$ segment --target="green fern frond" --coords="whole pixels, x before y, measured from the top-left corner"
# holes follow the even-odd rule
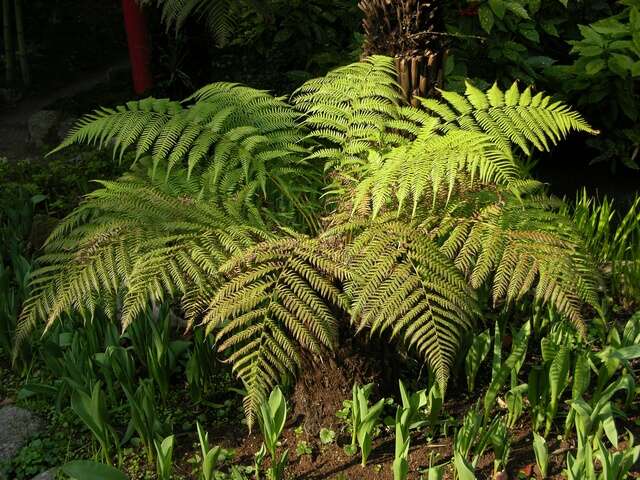
[[[548,151],[551,145],[555,145],[572,131],[581,131],[593,134],[598,133],[576,112],[561,102],[553,101],[551,97],[541,93],[533,95],[530,86],[521,92],[515,82],[506,92],[501,91],[495,83],[488,92],[483,92],[468,82],[464,96],[451,92],[441,91],[442,101],[433,99],[421,100],[421,105],[442,120],[442,130],[447,131],[452,128],[485,133],[490,136],[496,145],[508,150],[511,144],[515,144],[529,156],[532,147],[540,151]]]
[[[369,149],[383,148],[388,144],[393,142],[388,135],[388,122],[398,117],[398,110],[402,100],[401,90],[396,81],[395,69],[391,58],[382,56],[371,56],[363,61],[336,69],[323,77],[308,81],[292,95],[292,102],[304,115],[304,123],[311,131],[308,137],[317,140],[318,146],[310,158],[326,158],[335,159],[329,164],[333,167],[361,164]]]
[[[374,216],[386,207],[396,207],[400,211],[409,201],[412,206],[412,214],[416,214],[419,204],[429,200],[433,204],[442,189],[449,200],[456,186],[464,176],[465,182],[472,183],[476,180],[485,183],[508,183],[518,178],[519,172],[518,167],[513,158],[494,146],[490,137],[482,133],[451,130],[442,135],[437,132],[437,120],[431,119],[430,123],[421,127],[415,140],[404,146],[394,148],[384,155],[373,154],[369,156],[369,162],[365,178],[357,185],[354,208],[358,208],[365,201],[371,201]]]
[[[337,333],[336,323],[332,311],[333,306],[347,308],[343,294],[333,282],[349,278],[350,274],[340,263],[338,256],[314,241],[299,237],[273,241],[258,245],[229,260],[220,270],[232,277],[213,297],[203,321],[209,332],[214,330],[220,351],[226,354],[235,374],[241,379],[247,392],[244,402],[245,412],[251,428],[258,408],[275,385],[287,376],[295,376],[300,368],[305,351],[317,355],[334,347]]]
[[[207,188],[220,197],[238,195],[245,189],[258,185],[263,197],[283,204],[283,211],[295,211],[303,217],[312,230],[318,227],[312,219],[309,199],[317,195],[317,189],[311,188],[319,179],[320,169],[310,168],[305,159],[309,152],[302,142],[305,132],[297,123],[298,113],[280,99],[273,97],[266,92],[230,83],[215,83],[202,88],[182,103],[168,100],[151,98],[126,104],[115,109],[102,109],[80,119],[67,138],[54,152],[75,143],[94,145],[101,148],[110,147],[120,159],[129,148],[136,151],[136,161],[147,156],[152,158],[154,172],[163,169],[167,182],[174,169],[187,167],[188,176],[206,177]],[[258,198],[254,196],[254,208],[260,209]]]
[[[490,284],[494,302],[502,300],[512,303],[531,291],[537,301],[550,304],[569,319],[581,334],[587,332],[580,308],[585,302],[599,309],[598,293],[601,281],[594,264],[570,219],[556,211],[545,208],[537,199],[516,200],[503,193],[497,195],[494,202],[479,207],[474,216],[465,216],[446,234],[447,239],[443,244],[443,252],[455,261],[456,266],[468,275],[471,286],[476,289],[485,284]]]
[[[351,307],[352,321],[359,330],[368,329],[371,334],[387,335],[391,338],[397,338],[416,351],[433,369],[443,392],[445,391],[450,369],[463,337],[472,328],[477,310],[476,296],[452,261],[445,257],[434,242],[415,223],[396,220],[388,217],[367,224],[347,247],[346,254],[353,274],[346,290],[352,300]]]
[[[45,253],[38,261],[38,268],[32,275],[32,294],[22,311],[18,331],[19,340],[24,339],[40,318],[50,325],[64,312],[75,310],[91,311],[99,305],[92,300],[104,293],[122,300],[122,324],[127,325],[143,310],[148,302],[181,297],[196,288],[211,291],[222,281],[217,270],[228,258],[271,236],[258,225],[254,226],[239,212],[236,216],[218,207],[210,197],[198,199],[191,190],[196,187],[185,181],[181,187],[178,181],[167,183],[129,174],[118,181],[102,182],[103,188],[94,191],[81,206],[54,231],[47,242]]]

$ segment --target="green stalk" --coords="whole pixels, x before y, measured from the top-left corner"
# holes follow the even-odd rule
[[[10,18],[10,4],[9,0],[2,0],[3,28],[5,59],[5,78],[8,86],[13,85],[14,73],[13,46]]]
[[[24,32],[23,12],[22,5],[22,0],[14,0],[14,5],[16,25],[17,49],[17,56],[24,85],[29,86],[31,82],[29,66],[27,59],[27,55]]]

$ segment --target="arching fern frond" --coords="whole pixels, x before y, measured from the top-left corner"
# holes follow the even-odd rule
[[[299,114],[280,99],[274,98],[266,92],[230,83],[215,83],[204,87],[183,102],[151,98],[130,102],[114,109],[101,109],[80,119],[67,138],[56,150],[77,143],[111,148],[120,159],[128,149],[135,150],[135,160],[148,156],[152,157],[154,169],[163,168],[167,179],[175,167],[186,167],[188,175],[206,176],[209,189],[219,196],[239,195],[247,188],[284,207],[278,211],[298,211],[312,228],[316,227],[311,217],[309,198],[316,196],[320,169],[307,164],[305,157],[308,152],[301,142],[305,133],[296,122]]]
[[[305,114],[303,123],[312,131],[308,137],[317,141],[318,145],[308,158],[325,160],[328,168],[350,168],[363,162],[370,149],[382,149],[397,142],[397,136],[388,131],[387,122],[397,117],[399,105],[402,101],[401,91],[396,82],[393,61],[390,57],[372,56],[364,60],[329,72],[326,76],[308,81],[293,94],[292,99],[294,105]]]
[[[122,323],[126,326],[143,310],[150,300],[178,299],[196,288],[211,292],[222,281],[217,269],[233,254],[237,254],[257,242],[271,237],[259,226],[252,226],[246,217],[234,216],[219,208],[211,199],[192,197],[188,185],[180,192],[177,184],[153,183],[149,178],[129,174],[119,181],[103,182],[103,188],[94,191],[82,205],[53,232],[47,243],[44,255],[38,259],[38,268],[32,275],[32,294],[21,312],[18,337],[23,339],[40,318],[50,325],[63,313],[74,310],[92,312],[102,304],[95,300],[105,296],[122,301]]]
[[[247,392],[244,401],[246,415],[251,427],[257,410],[272,388],[288,375],[295,376],[302,363],[304,353],[319,354],[334,347],[337,329],[332,310],[335,306],[347,309],[343,294],[334,281],[348,279],[350,274],[341,264],[338,256],[317,242],[304,238],[286,238],[258,245],[234,257],[220,269],[232,278],[218,291],[209,305],[204,320],[209,332],[215,332],[220,351],[226,354],[235,374],[242,380]]]
[[[472,327],[477,310],[476,296],[461,273],[417,223],[405,222],[388,217],[368,223],[346,248],[348,263],[354,274],[346,289],[351,299],[351,311],[352,321],[359,330],[366,329],[370,332],[398,339],[417,352],[433,369],[443,392],[445,391],[450,369],[463,337]]]
[[[520,93],[515,83],[505,94],[495,85],[485,94],[468,83],[466,96],[441,90],[442,100],[420,99],[427,111],[407,106],[398,109],[396,118],[386,119],[385,126],[405,141],[389,148],[369,151],[368,160],[360,170],[361,178],[355,190],[354,208],[362,208],[364,202],[371,202],[371,211],[375,215],[385,207],[402,209],[406,202],[412,200],[413,214],[421,203],[434,200],[442,186],[446,186],[447,197],[451,196],[456,182],[473,183],[476,179],[484,183],[510,184],[514,190],[524,181],[521,168],[511,150],[514,144],[529,154],[531,146],[540,150],[547,150],[572,131],[584,131],[595,133],[579,114],[560,102],[552,103],[550,97],[540,94],[532,97],[530,87]]]
[[[402,210],[406,203],[412,202],[412,214],[416,214],[419,204],[431,203],[435,204],[437,196],[444,190],[446,198],[450,198],[457,183],[473,183],[476,179],[485,183],[508,183],[519,178],[519,169],[512,156],[495,147],[489,136],[483,133],[457,130],[450,130],[443,134],[438,133],[438,121],[432,118],[428,123],[420,127],[416,134],[415,140],[403,146],[397,147],[385,154],[371,153],[363,180],[357,185],[353,209],[360,207],[366,202],[372,202],[372,215],[377,215],[385,206]]]
[[[446,232],[442,249],[468,277],[472,287],[476,289],[489,283],[495,303],[503,299],[512,303],[531,291],[537,301],[551,304],[562,314],[567,317],[581,334],[586,334],[586,329],[581,310],[585,302],[599,309],[598,293],[601,283],[598,273],[575,227],[568,217],[547,205],[542,197],[519,200],[505,192],[498,191],[493,194],[486,192],[483,203],[475,203],[472,216],[467,212],[457,220],[443,222]]]
[[[421,103],[423,107],[442,120],[442,130],[457,129],[468,131],[483,132],[489,135],[495,144],[508,150],[513,143],[528,155],[532,148],[541,151],[548,151],[551,145],[555,145],[572,131],[581,131],[593,134],[597,133],[580,115],[562,102],[556,101],[541,92],[534,95],[530,87],[520,91],[516,82],[504,93],[495,83],[487,92],[483,92],[467,82],[465,96],[452,92],[441,91],[442,100],[422,99]]]

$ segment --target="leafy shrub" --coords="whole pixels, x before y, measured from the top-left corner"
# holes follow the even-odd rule
[[[640,104],[637,99],[640,91],[640,3],[632,1],[620,2],[624,7],[620,12],[587,25],[578,25],[580,32],[580,39],[569,41],[572,46],[571,52],[577,59],[569,66],[555,66],[549,69],[547,73],[559,86],[562,93],[577,104],[587,115],[597,116],[600,125],[606,132],[602,154],[593,161],[620,161],[627,166],[637,169],[636,159],[640,148],[640,135],[637,128],[640,120]],[[616,142],[622,145],[616,146]]]
[[[640,142],[637,126],[639,117],[637,100],[640,66],[640,45],[637,40],[640,14],[640,5],[634,0],[615,2],[595,1],[585,5],[575,2],[544,0],[525,2],[514,0],[484,0],[461,9],[452,2],[447,9],[447,30],[450,40],[450,52],[445,69],[447,88],[462,92],[466,78],[473,78],[478,85],[487,85],[495,79],[503,85],[519,80],[554,90],[558,95],[579,107],[588,119],[607,135],[589,140],[588,144],[601,152],[592,161],[609,161],[614,169],[618,161],[635,169]],[[488,61],[476,62],[476,58],[484,58]]]
[[[22,197],[21,190],[32,197],[37,196],[38,200],[35,204],[40,204],[38,211],[53,216],[65,216],[80,203],[82,196],[97,188],[98,184],[93,182],[98,179],[114,178],[122,174],[126,168],[125,164],[115,163],[110,155],[105,152],[93,151],[84,151],[78,148],[71,148],[63,154],[51,155],[44,160],[28,159],[15,162],[0,161],[0,197],[3,201],[3,205],[15,204],[16,192]],[[22,222],[23,226],[28,227],[31,222]]]

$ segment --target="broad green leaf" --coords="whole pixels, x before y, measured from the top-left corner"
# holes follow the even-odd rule
[[[572,398],[576,399],[582,396],[589,386],[591,377],[591,368],[590,370],[588,355],[585,352],[577,357],[573,375]]]
[[[61,467],[62,472],[77,480],[129,480],[125,474],[111,466],[87,460],[78,460],[67,463]]]
[[[458,478],[460,480],[476,480],[472,467],[466,459],[459,453],[455,451],[454,456],[454,464]]]
[[[589,62],[585,67],[585,70],[588,75],[594,75],[599,72],[604,68],[605,68],[606,64],[605,60],[601,58],[599,58]]]
[[[407,477],[409,468],[409,464],[405,458],[395,458],[392,465],[392,468],[394,476],[394,480],[405,480]]]
[[[478,14],[479,21],[481,26],[487,33],[491,33],[494,23],[494,15],[491,9],[488,5],[484,4],[479,7]]]
[[[524,19],[529,19],[530,17],[527,11],[524,6],[516,1],[512,0],[506,3],[506,8],[511,11],[518,16]]]
[[[517,368],[522,362],[526,353],[531,327],[528,321],[513,338],[512,350],[509,356],[500,368],[495,377],[492,381],[485,395],[484,402],[484,406],[485,416],[487,416],[494,405],[499,391],[504,385],[507,379],[513,372],[517,372]]]
[[[600,412],[598,417],[605,433],[612,445],[616,448],[618,447],[618,433],[613,414],[613,412],[610,401]]]
[[[608,63],[609,67],[613,72],[622,77],[626,77],[628,73],[630,73],[634,63],[633,59],[626,55],[618,54],[612,54],[609,59]]]
[[[503,19],[506,12],[506,6],[504,0],[489,0],[488,3],[491,8],[493,12],[499,19]]]
[[[612,352],[611,357],[623,360],[631,360],[635,359],[640,358],[640,345],[631,345],[633,346],[624,347],[616,350]]]
[[[535,24],[528,22],[521,25],[519,29],[520,33],[526,38],[531,41],[535,43],[540,43],[540,35],[536,29]]]
[[[444,477],[444,467],[442,466],[435,466],[428,469],[428,473],[427,480],[442,480]]]
[[[533,432],[533,447],[536,460],[539,469],[544,479],[547,475],[548,463],[548,449],[546,441],[542,436],[535,432]]]
[[[465,369],[467,377],[467,383],[469,391],[473,391],[476,377],[479,370],[480,366],[490,351],[491,345],[491,336],[489,330],[486,330],[482,333],[474,337],[470,348],[465,358]]]

